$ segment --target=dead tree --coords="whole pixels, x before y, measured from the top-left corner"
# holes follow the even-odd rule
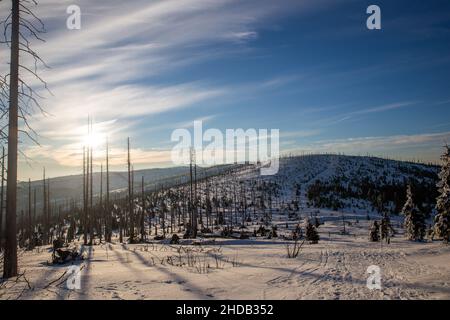
[[[135,233],[136,225],[137,221],[136,220],[135,206],[134,199],[134,167],[132,164],[131,169],[131,191],[132,207],[133,223],[133,230]]]
[[[141,191],[142,202],[142,206],[140,222],[141,241],[144,242],[145,240],[145,212],[146,202],[144,190],[144,176],[142,176]]]
[[[190,196],[188,205],[190,217],[190,224],[187,236],[188,237],[196,238],[197,234],[197,214],[196,203],[195,205],[196,200],[194,196],[194,187],[193,164],[195,156],[194,150],[192,149],[191,148],[190,157],[190,169],[189,173],[190,177]]]
[[[16,223],[17,205],[17,181],[18,145],[18,138],[19,132],[23,133],[36,143],[36,132],[28,125],[28,117],[31,116],[31,109],[36,106],[42,113],[43,110],[36,97],[40,97],[33,88],[20,78],[20,70],[33,76],[47,88],[45,81],[37,74],[37,64],[41,63],[46,66],[37,53],[31,49],[30,42],[26,36],[26,32],[32,37],[38,40],[43,40],[39,37],[39,33],[45,32],[43,22],[24,4],[38,4],[34,1],[16,0],[12,0],[12,5],[11,12],[3,23],[4,27],[5,42],[10,48],[10,72],[5,78],[9,78],[9,85],[7,85],[5,80],[3,85],[9,86],[8,131],[8,161],[6,215],[6,224],[5,235],[6,237],[3,274],[4,278],[9,278],[17,275],[17,227]],[[19,57],[19,53],[29,54],[34,60],[34,69],[20,64]],[[24,123],[25,130],[19,129],[18,123],[19,119]],[[9,29],[11,30],[9,39],[6,35]],[[40,24],[40,28],[35,25]]]
[[[123,209],[119,206],[118,206],[119,224],[119,242],[122,243],[123,243],[124,225],[124,214]]]
[[[83,150],[83,217],[83,221],[82,226],[83,224],[84,241],[84,245],[87,245],[87,182],[86,153],[86,148],[84,145]]]
[[[33,191],[33,221],[34,225],[37,225],[37,217],[36,215],[37,205],[36,188],[34,188]]]
[[[105,241],[107,242],[111,242],[112,234],[112,219],[109,200],[109,148],[108,139],[106,142],[106,195],[105,208],[106,216],[105,237]]]
[[[46,186],[45,167],[43,170],[43,210],[42,214],[43,228],[43,244],[47,244],[48,242],[48,223],[49,225],[47,212],[48,211],[47,204],[47,197]]]
[[[20,4],[19,0],[12,0],[11,23],[11,49],[9,97],[9,115],[8,138],[8,164],[7,187],[6,218],[6,223],[5,234],[6,238],[4,258],[4,270],[3,277],[6,278],[17,276],[17,247],[16,228],[17,168],[18,144],[18,115],[19,69],[19,59],[20,9]]]
[[[86,238],[85,243],[89,245],[91,244],[92,239],[90,239],[89,243],[87,242],[88,236],[88,232],[90,232],[90,217],[91,213],[90,212],[89,199],[90,191],[90,182],[89,184],[90,178],[90,146],[88,145],[86,149],[86,202],[86,221],[85,240]],[[88,137],[90,133],[90,120],[88,116]]]
[[[33,247],[33,241],[32,222],[32,216],[31,211],[32,213],[31,204],[31,179],[29,179],[28,188],[28,230],[27,234],[28,238],[28,249],[32,249]]]
[[[134,243],[134,220],[133,207],[132,190],[131,171],[130,150],[130,140],[128,136],[127,143],[127,151],[128,157],[127,155],[128,173],[128,207],[130,224],[129,239],[130,243]]]
[[[102,201],[103,201],[102,197],[103,189],[103,164],[101,164],[100,171],[100,189],[99,204],[99,208],[100,214],[98,218],[98,220],[96,224],[98,229],[100,244],[102,240],[102,223],[104,219],[104,214],[103,205]]]
[[[196,155],[194,150],[194,164],[193,162],[194,168],[194,206],[195,215],[194,217],[195,221],[194,223],[195,229],[194,233],[195,233],[194,239],[196,237],[197,231],[198,217],[198,213],[199,201],[197,191],[197,176]],[[200,212],[200,224],[202,224],[202,220],[201,211]]]
[[[209,183],[207,180],[205,185],[206,189],[205,209],[206,221],[206,228],[207,232],[211,232],[210,226],[212,210],[210,195],[209,190]]]
[[[50,178],[47,178],[47,200],[46,198],[47,204],[47,219],[46,217],[47,223],[47,244],[48,244],[52,243],[53,239],[53,230],[51,229],[52,223],[53,222],[51,218],[52,216],[52,209],[50,199]],[[44,183],[45,185],[45,180]]]
[[[18,227],[19,241],[19,247],[22,248],[24,244],[25,237],[24,236],[24,227],[23,229],[24,223],[24,214],[23,210],[21,210],[19,223]]]
[[[89,182],[89,192],[90,190],[89,199],[90,197],[89,206],[89,245],[92,245],[94,236],[93,229],[93,218],[94,214],[93,205],[93,149],[92,144],[89,149],[90,149],[90,154],[89,161],[90,159]],[[90,134],[92,134],[92,120],[91,118],[90,127]]]
[[[1,164],[2,168],[1,173],[1,182],[0,201],[0,249],[4,248],[3,247],[3,226],[4,198],[4,185],[5,177],[4,179],[5,169],[4,161],[5,159],[5,149],[3,145],[2,150],[2,159]]]

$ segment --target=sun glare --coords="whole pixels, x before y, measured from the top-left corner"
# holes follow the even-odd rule
[[[95,148],[104,143],[105,141],[104,135],[101,134],[96,132],[92,132],[91,134],[85,135],[82,142],[84,146]]]

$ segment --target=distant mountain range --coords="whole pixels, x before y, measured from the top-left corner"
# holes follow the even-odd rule
[[[144,176],[145,191],[153,188],[176,181],[187,181],[189,174],[189,167],[173,167],[171,168],[159,168],[138,170],[134,171],[134,186],[135,192],[140,192],[141,188],[141,180]],[[72,200],[81,201],[83,193],[83,175],[72,175],[52,178],[49,179],[50,187],[50,194],[51,202],[61,204]],[[109,176],[110,184],[110,192],[118,194],[128,189],[128,173],[126,172],[110,172]],[[28,182],[19,182],[18,187],[18,210],[24,209],[28,209]],[[36,190],[36,200],[39,213],[43,197],[43,180],[31,181],[31,198],[34,202],[34,190]],[[100,192],[101,173],[97,172],[93,172],[93,194],[97,196]],[[106,173],[103,171],[103,187],[102,192],[105,193],[106,189]],[[197,167],[197,174],[199,178],[202,173],[203,168]]]
[[[277,175],[264,178],[274,181],[283,186],[286,193],[292,192],[297,186],[301,186],[313,206],[340,209],[347,208],[369,210],[387,210],[393,213],[399,212],[404,202],[406,187],[408,183],[413,184],[414,197],[419,207],[429,214],[434,206],[435,198],[437,194],[436,184],[439,167],[430,165],[399,161],[372,157],[336,155],[308,155],[304,156],[286,157],[280,160],[280,169]],[[145,191],[149,191],[159,187],[189,181],[189,167],[179,167],[136,170],[134,174],[134,189],[135,195],[141,193],[141,180],[144,176]],[[52,204],[64,204],[70,201],[82,202],[83,180],[82,174],[50,178],[50,196]],[[116,195],[125,196],[128,186],[128,173],[124,172],[110,172],[110,190],[112,200]],[[28,182],[20,182],[18,196],[18,210],[28,210]],[[36,189],[37,214],[42,210],[43,188],[43,180],[31,181],[32,200]],[[197,177],[201,178],[205,174],[210,175],[231,167],[231,165],[206,168],[197,167]],[[100,194],[100,173],[93,173],[93,188],[94,198]],[[106,190],[106,176],[103,172],[103,195]]]

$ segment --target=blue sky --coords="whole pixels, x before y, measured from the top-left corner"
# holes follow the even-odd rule
[[[446,1],[325,1],[212,0],[160,1],[70,1],[42,0],[36,10],[47,26],[46,43],[35,43],[36,49],[53,69],[41,71],[54,95],[47,95],[44,103],[51,116],[33,115],[32,124],[39,134],[40,148],[25,139],[22,148],[31,160],[20,164],[19,179],[38,178],[43,165],[52,176],[77,173],[81,171],[81,147],[88,113],[94,117],[100,140],[109,135],[113,157],[113,170],[125,169],[126,136],[130,136],[132,143],[132,156],[136,168],[170,166],[170,135],[173,129],[192,126],[194,120],[203,119],[205,128],[275,128],[280,129],[282,152],[342,152],[350,154],[370,154],[406,159],[438,160],[442,144],[450,138],[450,3]],[[79,4],[82,14],[82,30],[65,29],[66,9],[69,4]],[[366,8],[373,3],[381,7],[382,30],[367,30],[366,25]],[[104,146],[97,145],[97,168],[103,160]],[[0,70],[3,74],[7,66],[2,59]],[[3,1],[0,7],[3,16],[7,4]],[[7,55],[6,48],[1,48],[0,57]]]

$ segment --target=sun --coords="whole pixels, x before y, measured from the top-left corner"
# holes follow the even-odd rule
[[[95,148],[104,143],[105,138],[104,135],[97,132],[91,132],[83,137],[83,145],[87,147],[90,147]]]

